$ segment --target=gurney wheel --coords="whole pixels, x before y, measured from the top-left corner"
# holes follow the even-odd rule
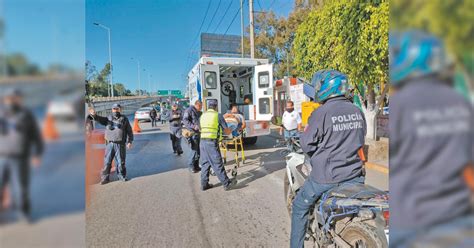
[[[213,169],[210,169],[210,175],[212,176],[216,176],[216,174]]]
[[[227,164],[227,160],[225,159],[223,159],[223,163],[226,164]]]
[[[234,167],[234,168],[231,173],[232,177],[236,177],[237,175],[237,167]]]

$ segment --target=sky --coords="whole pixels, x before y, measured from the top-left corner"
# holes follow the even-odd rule
[[[100,70],[109,61],[107,31],[93,24],[95,21],[110,28],[111,32],[112,63],[114,70],[114,82],[123,84],[133,91],[138,88],[138,77],[137,58],[140,62],[141,80],[141,88],[147,90],[185,89],[186,81],[185,77],[193,64],[197,62],[198,58],[196,53],[190,59],[190,51],[199,49],[198,31],[204,18],[201,32],[214,31],[219,21],[224,18],[216,33],[224,33],[229,26],[228,34],[235,34],[240,35],[240,12],[231,27],[231,20],[240,8],[240,0],[147,0],[86,0],[86,12],[85,23],[86,45],[85,59],[88,60]],[[256,11],[267,10],[270,6],[279,16],[287,16],[293,6],[293,0],[254,0],[254,7]],[[248,1],[244,5],[244,24],[248,26]],[[232,4],[227,14],[223,16],[228,4]],[[204,20],[209,1],[211,1],[207,15]],[[212,22],[210,22],[214,13],[216,14]]]
[[[40,66],[40,68],[45,69],[50,65],[59,63],[77,70],[83,70],[85,53],[85,6],[84,1],[80,0],[0,0],[0,16],[3,17],[5,25],[4,37],[4,45],[0,52],[8,54],[17,53],[22,53],[32,62]]]

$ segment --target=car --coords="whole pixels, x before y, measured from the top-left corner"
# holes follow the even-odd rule
[[[150,107],[143,107],[139,109],[135,112],[135,117],[133,117],[139,121],[151,121],[150,118],[150,111],[154,108]]]

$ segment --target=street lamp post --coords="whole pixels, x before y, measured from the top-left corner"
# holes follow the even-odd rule
[[[95,22],[93,24],[107,30],[108,36],[108,44],[109,56],[110,74],[110,89],[109,96],[112,95],[110,96],[114,97],[113,78],[113,68],[112,64],[111,47],[111,43],[110,28],[102,24]]]
[[[141,95],[141,86],[140,71],[140,63],[139,59],[136,59],[137,63],[137,70],[138,78],[139,88],[138,86],[139,94],[137,95]],[[133,60],[134,58],[132,57],[131,59]]]

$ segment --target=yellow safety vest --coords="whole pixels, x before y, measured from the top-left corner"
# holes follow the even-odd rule
[[[204,112],[200,118],[201,136],[199,136],[203,139],[217,139],[219,135],[219,127],[218,114],[215,110],[209,109],[208,111]]]

